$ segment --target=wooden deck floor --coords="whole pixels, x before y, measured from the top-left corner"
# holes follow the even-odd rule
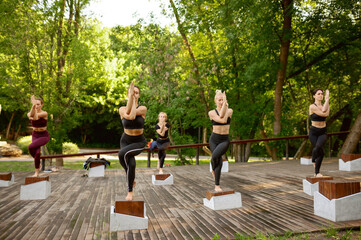
[[[114,204],[115,200],[124,198],[126,192],[125,175],[123,169],[113,170],[106,170],[106,178],[87,178],[81,177],[85,170],[66,170],[49,174],[52,187],[52,194],[45,200],[27,201],[19,201],[20,187],[24,182],[24,178],[33,173],[25,172],[15,173],[15,184],[5,188],[0,188],[0,239],[193,239],[197,238],[210,239],[217,233],[223,238],[233,238],[236,233],[254,234],[258,232],[281,234],[287,231],[298,232],[307,232],[323,230],[331,224],[336,228],[356,226],[361,226],[361,220],[335,223],[313,215],[313,198],[302,192],[302,179],[313,174],[313,166],[301,166],[298,161],[292,160],[262,163],[238,163],[230,164],[230,172],[221,174],[221,186],[232,188],[242,194],[243,207],[239,209],[218,211],[214,211],[203,206],[203,200],[206,190],[212,190],[213,182],[208,165],[171,167],[164,169],[174,175],[174,185],[168,186],[152,186],[151,175],[155,173],[155,169],[137,169],[136,176],[137,184],[134,195],[143,195],[146,202],[147,214],[149,221],[148,230],[109,232],[110,206]],[[322,166],[322,172],[333,177],[361,181],[361,172],[344,172],[338,171],[337,159],[326,159]]]

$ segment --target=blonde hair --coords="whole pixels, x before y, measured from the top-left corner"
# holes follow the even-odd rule
[[[222,91],[218,89],[217,88],[214,99],[216,100],[217,96],[223,93],[222,92]]]
[[[167,114],[164,112],[160,112],[158,115],[158,121],[161,114],[164,114],[165,116],[167,121]]]

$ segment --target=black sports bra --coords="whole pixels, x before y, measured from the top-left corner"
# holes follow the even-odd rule
[[[162,136],[159,134],[158,133],[159,138],[168,138],[168,130],[166,130],[164,134],[164,136]],[[157,130],[161,128],[160,127],[157,123],[157,125],[155,125],[155,129]],[[165,126],[169,129],[170,127],[170,123],[169,125],[167,122]]]
[[[227,122],[225,123],[220,123],[213,120],[213,118],[211,121],[213,126],[214,125],[230,125],[231,119],[229,116],[227,119]],[[216,108],[215,110],[216,112],[219,117],[219,114]]]
[[[126,129],[143,129],[144,127],[144,123],[145,121],[143,117],[139,115],[133,120],[129,120],[124,118],[122,120],[123,128]],[[139,107],[138,105],[137,109]]]
[[[313,113],[309,116],[311,117],[311,121],[318,121],[319,122],[327,120],[326,119],[326,117],[324,117],[320,116],[315,113]],[[316,103],[315,105],[317,106]]]

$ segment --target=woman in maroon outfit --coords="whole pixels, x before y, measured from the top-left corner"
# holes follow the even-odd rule
[[[31,98],[32,107],[30,111],[27,115],[31,123],[33,128],[32,137],[32,143],[28,146],[30,154],[34,157],[35,168],[35,172],[34,177],[38,177],[40,168],[40,147],[44,145],[48,142],[50,138],[49,134],[47,130],[47,121],[48,113],[42,110],[42,107],[44,103],[42,99],[36,99],[34,95]]]

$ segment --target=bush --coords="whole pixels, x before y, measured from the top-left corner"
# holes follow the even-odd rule
[[[17,140],[16,144],[23,152],[23,154],[29,154],[28,147],[31,143],[32,141],[32,137],[31,135],[29,136],[22,137]],[[77,145],[73,143],[69,142],[64,142],[62,145],[62,153],[65,154],[71,154],[78,153],[79,151],[79,149]]]
[[[26,136],[22,137],[17,140],[16,144],[23,152],[23,154],[29,154],[28,146],[31,144],[32,140],[32,136],[30,135],[31,136]]]
[[[73,143],[69,142],[64,142],[62,145],[62,153],[65,154],[74,154],[79,152],[79,149],[77,145]]]

